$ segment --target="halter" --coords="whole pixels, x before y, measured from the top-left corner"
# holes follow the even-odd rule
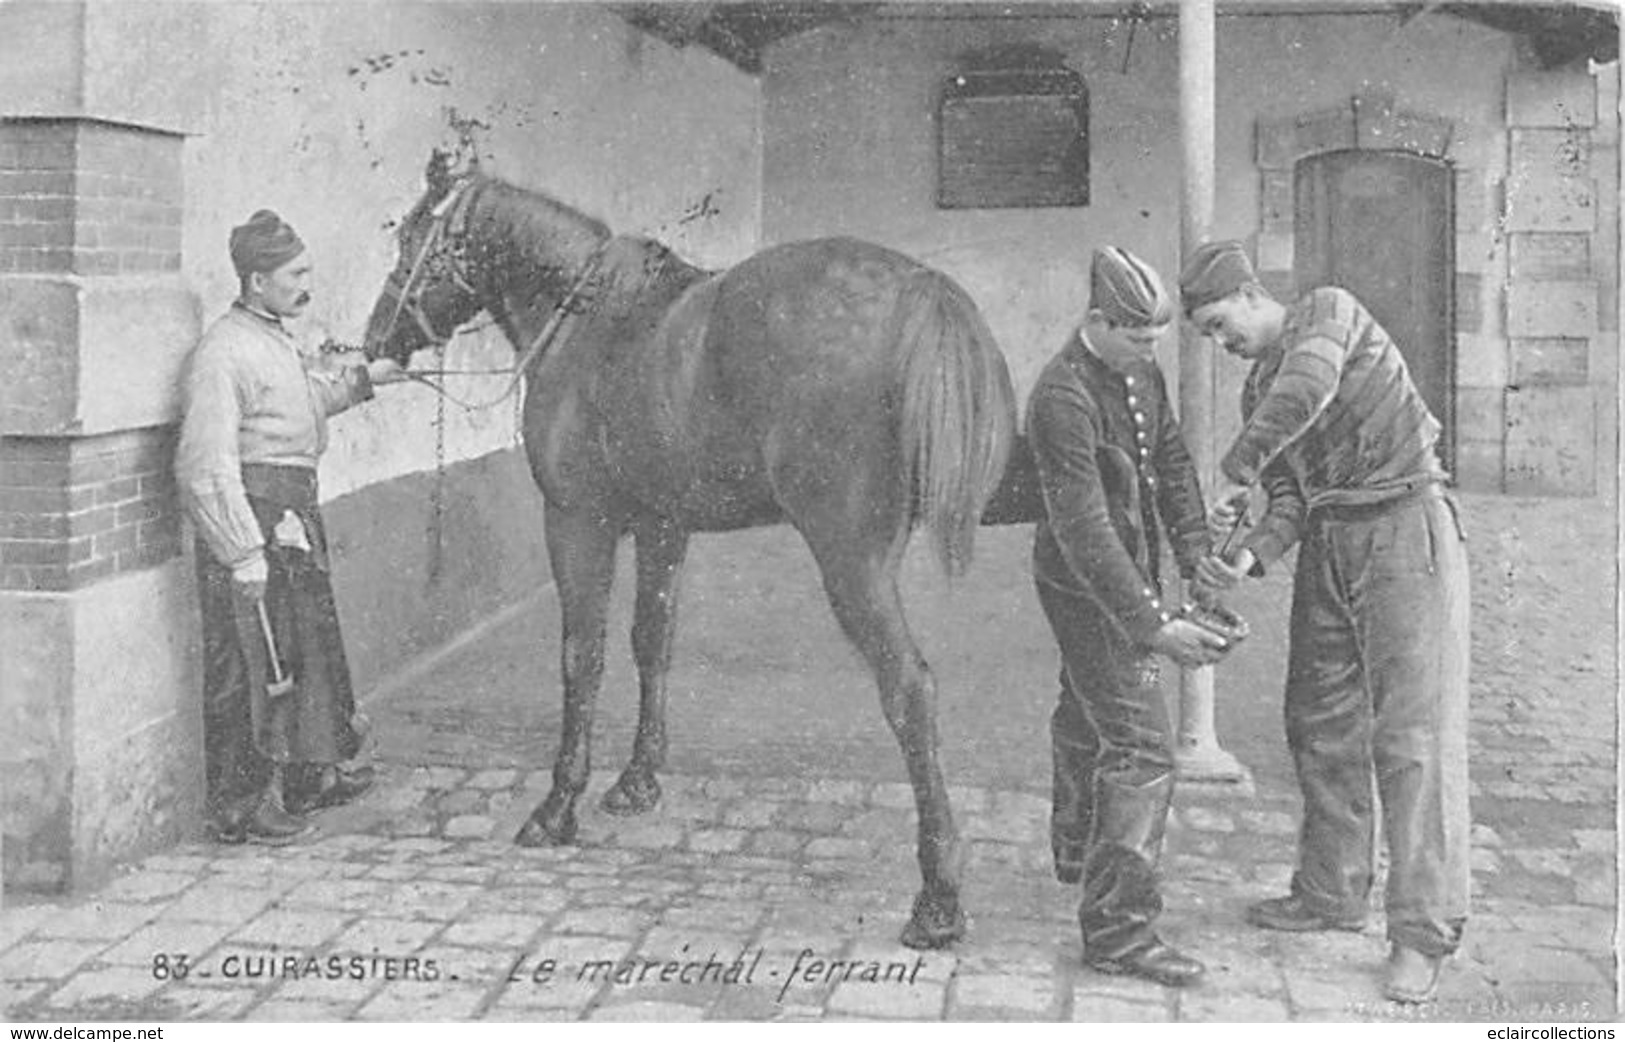
[[[522,379],[536,359],[560,334],[564,324],[581,313],[577,303],[582,297],[584,290],[598,270],[612,237],[598,247],[568,291],[555,305],[548,321],[522,353],[517,356],[508,385],[497,397],[482,403],[466,402],[452,395],[428,376],[475,375],[497,375],[511,372],[507,369],[403,371],[406,376],[433,389],[443,398],[467,410],[489,409],[501,404],[516,392]]]
[[[429,320],[412,292],[431,253],[440,243],[450,225],[453,214],[460,217],[467,201],[470,178],[464,177],[456,180],[443,199],[438,202],[431,212],[433,222],[417,254],[405,280],[398,285],[393,271],[386,282],[386,288],[395,299],[395,307],[379,341],[387,341],[393,333],[403,311],[412,319],[429,342],[445,342],[451,334],[442,335]],[[450,266],[452,278],[460,288],[472,293],[474,288],[456,264]]]
[[[613,237],[608,237],[597,247],[567,291],[559,300],[544,327],[516,359],[509,384],[500,395],[488,402],[470,403],[459,400],[429,377],[457,375],[494,375],[511,371],[505,369],[458,371],[442,370],[422,371],[402,370],[406,377],[429,387],[442,397],[466,409],[485,409],[497,406],[516,392],[524,375],[536,359],[559,334],[566,321],[575,315],[584,290],[598,271]],[[413,293],[427,261],[455,219],[460,218],[471,202],[468,177],[458,179],[431,211],[433,222],[404,280],[398,280],[392,272],[385,286],[395,300],[395,308],[380,340],[387,342],[403,312],[414,321],[428,342],[444,344],[457,334],[456,328],[444,334],[434,327]],[[475,295],[475,288],[456,263],[451,263],[450,276],[461,290]]]

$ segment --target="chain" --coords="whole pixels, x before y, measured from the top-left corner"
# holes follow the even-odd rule
[[[528,376],[525,376],[525,388],[523,392],[513,396],[512,444],[515,448],[521,446],[523,441],[523,422],[524,400],[528,395]]]
[[[444,489],[446,477],[446,396],[440,393],[436,396],[435,435],[435,474],[431,490],[431,521],[432,541],[429,548],[428,579],[431,584],[438,583],[442,569],[444,553]],[[447,343],[443,342],[436,347],[437,366],[444,370]]]

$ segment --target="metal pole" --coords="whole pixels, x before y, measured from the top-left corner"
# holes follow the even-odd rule
[[[1180,122],[1182,158],[1181,262],[1211,234],[1216,190],[1215,113],[1216,53],[1215,0],[1179,0]],[[1182,669],[1180,680],[1180,719],[1176,753],[1178,776],[1185,780],[1238,783],[1248,780],[1248,772],[1234,757],[1219,746],[1215,728],[1215,692],[1213,668]],[[1182,323],[1179,362],[1180,421],[1201,481],[1208,490],[1215,484],[1213,347],[1186,323]]]

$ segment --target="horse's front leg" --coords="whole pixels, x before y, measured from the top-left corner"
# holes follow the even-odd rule
[[[878,682],[883,713],[900,746],[915,797],[918,818],[917,855],[923,882],[900,940],[911,948],[938,949],[962,937],[966,921],[959,902],[961,848],[939,762],[935,681],[906,624],[896,582],[900,546],[892,553],[865,558],[861,538],[814,544],[829,598],[844,632],[863,653]]]
[[[637,589],[632,645],[639,674],[640,696],[638,723],[631,760],[615,784],[606,793],[601,804],[606,811],[617,814],[635,814],[654,808],[662,794],[656,775],[664,765],[667,744],[666,721],[666,685],[676,627],[678,586],[688,543],[688,532],[666,518],[640,523],[634,530],[637,561]]]
[[[546,539],[554,580],[561,604],[562,626],[561,659],[564,693],[562,730],[554,767],[552,789],[519,831],[515,842],[526,847],[573,843],[577,829],[575,804],[589,779],[591,727],[604,665],[606,607],[613,579],[615,550],[620,532],[614,523],[590,511],[574,512],[549,507],[546,511]]]

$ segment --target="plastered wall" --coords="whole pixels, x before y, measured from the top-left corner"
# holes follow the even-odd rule
[[[1114,19],[918,17],[875,18],[855,26],[832,26],[788,40],[771,50],[764,85],[764,234],[771,242],[839,231],[873,238],[930,260],[960,279],[986,312],[1023,398],[1046,361],[1076,324],[1086,303],[1088,262],[1092,248],[1109,242],[1136,251],[1172,281],[1178,271],[1180,182],[1177,25],[1166,17],[1131,27]],[[1453,147],[1479,174],[1482,206],[1506,174],[1505,81],[1516,60],[1511,36],[1438,13],[1404,19],[1395,14],[1282,17],[1221,17],[1218,24],[1216,236],[1254,239],[1260,222],[1260,180],[1255,151],[1257,124],[1349,102],[1372,88],[1390,91],[1404,107],[1449,118],[1462,138]],[[940,86],[966,52],[1013,43],[1036,43],[1059,51],[1090,86],[1091,201],[1088,207],[944,212],[935,208],[935,112]],[[1245,367],[1225,357],[1216,363],[1218,436],[1227,439],[1239,425],[1236,402]],[[1480,252],[1488,269],[1505,271],[1503,233],[1487,220],[1459,248]],[[1466,352],[1457,382],[1468,387],[1491,380],[1498,357]],[[1166,368],[1175,376],[1177,345],[1171,336],[1162,353]]]

